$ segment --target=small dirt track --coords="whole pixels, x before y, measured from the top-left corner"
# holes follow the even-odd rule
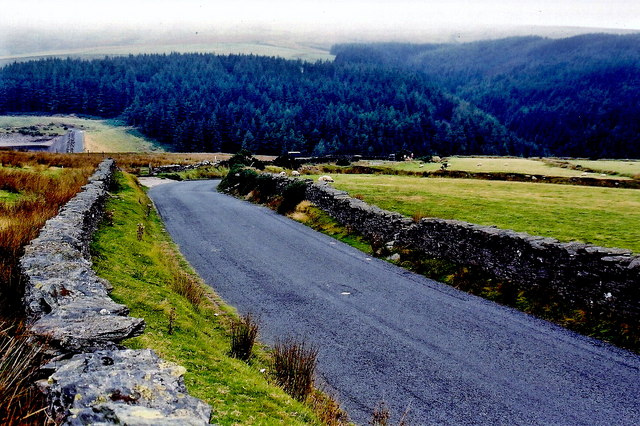
[[[640,357],[581,336],[507,308],[477,298],[378,260],[266,209],[215,192],[215,181],[198,181],[159,185],[149,192],[164,219],[169,232],[196,270],[224,299],[244,313],[250,311],[261,316],[262,340],[272,344],[276,338],[289,335],[304,336],[320,347],[319,372],[356,423],[367,424],[376,403],[384,398],[392,410],[395,423],[408,406],[409,424],[538,424],[597,425],[640,424]]]

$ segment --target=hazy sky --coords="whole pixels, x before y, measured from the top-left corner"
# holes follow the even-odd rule
[[[356,41],[448,42],[531,34],[555,37],[562,37],[605,29],[640,30],[640,0],[336,0],[46,0],[0,0],[0,57],[36,52],[50,52],[102,46],[128,46],[138,44],[178,44],[182,46],[208,45],[218,42],[282,43],[311,42],[328,46],[334,43]],[[540,27],[586,27],[590,30],[546,28]]]
[[[27,25],[61,25],[62,31],[65,24],[96,29],[111,27],[116,24],[131,26],[158,26],[196,24],[206,29],[210,27],[260,27],[297,30],[360,28],[387,30],[391,28],[420,29],[427,27],[444,27],[526,25],[598,27],[603,28],[640,29],[640,0],[388,0],[261,0],[83,0],[79,1],[71,0],[0,0],[1,9],[0,24],[12,27]]]

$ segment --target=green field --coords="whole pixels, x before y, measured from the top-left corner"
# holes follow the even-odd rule
[[[491,225],[532,234],[556,238],[562,241],[580,241],[608,247],[627,248],[640,254],[640,190],[532,183],[438,178],[420,178],[405,176],[371,175],[334,175],[336,188],[348,191],[351,195],[360,197],[367,202],[388,210],[400,212],[405,215],[456,219],[483,225]]]
[[[568,168],[562,168],[538,159],[531,159],[508,157],[447,157],[446,161],[448,165],[447,170],[483,173],[511,173],[567,177],[585,177],[585,172]],[[370,166],[377,166],[412,172],[427,172],[440,170],[442,163],[425,163],[418,161],[361,161],[355,164]],[[600,173],[587,173],[587,177],[617,179],[622,177],[614,174]]]
[[[85,152],[133,152],[164,151],[162,146],[144,137],[132,127],[126,126],[115,120],[98,120],[59,115],[51,116],[39,116],[30,115],[26,116],[0,116],[0,129],[15,128],[26,128],[32,126],[55,124],[56,125],[66,125],[85,131]]]
[[[604,173],[615,173],[624,176],[640,178],[640,160],[568,160],[569,163],[574,165],[583,167]]]

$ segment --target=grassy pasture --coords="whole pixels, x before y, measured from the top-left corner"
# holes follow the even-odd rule
[[[531,159],[508,157],[447,157],[448,170],[481,173],[511,173],[554,176],[565,177],[584,177],[583,172],[569,168],[556,167],[553,163],[548,163],[535,159]],[[441,163],[422,163],[419,161],[361,161],[356,164],[379,166],[405,171],[418,172],[440,171]],[[614,174],[609,174],[602,172],[602,173],[589,173],[588,177],[616,179],[621,177]],[[600,176],[603,173],[607,174],[606,176]]]
[[[580,166],[603,173],[614,173],[623,176],[640,178],[640,160],[567,160],[571,165]]]
[[[335,182],[334,186],[377,206],[409,216],[418,216],[456,219],[484,225],[491,225],[532,234],[556,238],[562,241],[581,241],[603,246],[625,248],[640,254],[640,191],[631,189],[620,189],[532,183],[436,178],[420,178],[405,176],[371,175],[334,175]]]
[[[0,116],[0,128],[4,129],[46,125],[53,123],[57,125],[67,125],[85,131],[85,152],[131,152],[164,151],[162,146],[144,137],[132,127],[124,125],[120,122],[115,120],[99,120],[57,115],[53,116]]]

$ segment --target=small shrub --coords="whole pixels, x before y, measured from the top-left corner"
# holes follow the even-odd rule
[[[255,181],[255,190],[257,194],[256,198],[258,202],[264,202],[275,194],[277,188],[276,181],[267,175],[259,175]]]
[[[282,194],[282,201],[278,207],[277,211],[281,214],[285,214],[293,211],[298,204],[305,199],[306,194],[307,186],[306,182],[299,180],[288,185],[284,190]]]
[[[336,162],[336,165],[339,166],[350,166],[351,164],[351,163],[348,158],[344,157],[340,157]]]
[[[413,213],[412,218],[413,222],[418,223],[416,222],[420,222],[420,220],[429,216],[428,214],[422,211],[417,211]]]
[[[193,307],[197,309],[203,301],[205,295],[205,291],[197,280],[193,277],[185,273],[182,273],[176,270],[171,287],[173,291],[187,299],[191,303]]]
[[[176,310],[175,307],[172,307],[168,315],[168,335],[172,335],[174,331],[174,325],[177,318]]]
[[[253,348],[258,334],[259,325],[250,313],[249,313],[233,321],[231,325],[231,346],[230,355],[235,358],[246,361],[251,357]]]
[[[227,167],[233,168],[235,166],[247,167],[251,167],[255,168],[259,170],[264,170],[265,166],[264,162],[254,157],[253,156],[250,151],[244,149],[233,155],[230,159],[221,163],[222,166]]]
[[[390,424],[390,412],[388,407],[385,401],[380,401],[377,406],[373,409],[372,417],[369,423],[374,426],[386,426]]]
[[[244,169],[240,172],[239,181],[239,185],[237,189],[238,194],[242,196],[246,195],[254,189],[256,185],[257,177],[258,179],[258,174],[255,170],[249,169]]]
[[[289,339],[277,342],[274,349],[273,365],[273,369],[276,381],[285,391],[294,398],[300,401],[304,401],[311,393],[313,389],[314,377],[317,361],[318,349],[304,342]]]
[[[382,255],[387,254],[385,248],[385,240],[382,235],[377,234],[373,234],[369,236],[370,246],[371,244],[371,250],[374,254],[378,255]]]
[[[141,241],[143,238],[145,230],[145,227],[143,223],[138,223],[137,226],[137,237],[138,241]]]
[[[347,413],[342,409],[336,399],[326,393],[316,390],[310,395],[308,402],[311,405],[314,412],[318,417],[322,424],[329,426],[350,424]]]
[[[258,174],[255,170],[247,168],[241,165],[236,165],[230,168],[229,172],[218,186],[218,191],[232,192],[242,196],[246,195],[255,188]]]
[[[290,169],[294,170],[299,168],[301,165],[300,161],[299,161],[290,155],[286,154],[278,156],[273,162],[273,165],[281,167],[286,169]]]
[[[104,219],[103,217],[104,223],[108,226],[113,226],[114,222],[113,223],[114,217],[114,210],[112,209],[106,209],[104,213]]]
[[[390,411],[388,406],[383,399],[374,409],[371,419],[369,423],[374,426],[386,426],[391,424],[391,416]],[[409,411],[408,406],[397,424],[399,426],[407,426],[406,417]]]

